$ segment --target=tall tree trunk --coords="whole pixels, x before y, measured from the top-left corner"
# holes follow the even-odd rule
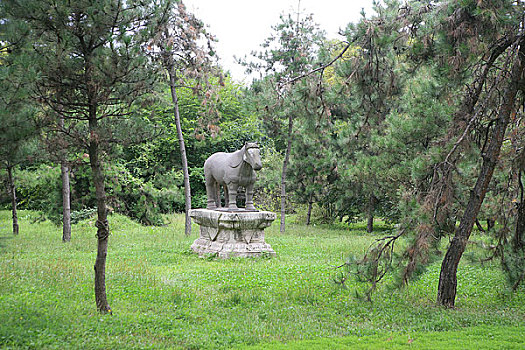
[[[367,230],[368,234],[373,232],[374,218],[375,207],[377,202],[377,198],[373,195],[375,194],[370,194],[367,209],[367,217],[368,215],[367,224]]]
[[[489,231],[489,232],[494,228],[496,220],[492,218],[490,218],[486,220],[487,224],[487,231]]]
[[[516,222],[516,227],[515,232],[512,243],[514,251],[517,252],[524,249],[525,245],[524,239],[525,233],[525,201],[522,200],[518,206],[518,210]]]
[[[63,159],[61,165],[62,189],[63,211],[63,236],[62,238],[63,242],[69,242],[71,239],[71,218],[70,195],[70,171],[68,165]]]
[[[61,150],[61,169],[62,189],[63,211],[63,236],[62,238],[63,242],[69,242],[71,239],[71,218],[70,195],[70,170],[66,158],[66,149]],[[59,127],[62,128],[64,127],[64,118],[61,114],[59,121]]]
[[[502,99],[503,103],[499,108],[498,114],[498,118],[490,134],[490,140],[486,151],[483,157],[483,161],[479,176],[471,194],[462,218],[449,247],[442,263],[438,288],[437,303],[447,307],[454,307],[457,288],[457,270],[460,260],[465,249],[477,216],[485,196],[495,168],[498,162],[499,155],[511,114],[514,109],[515,99],[519,86],[519,82],[523,73],[525,48],[525,37],[521,37],[519,43],[520,45],[517,57],[513,64],[512,71]]]
[[[313,202],[313,195],[311,195],[308,202],[308,207],[306,221],[306,225],[310,225],[311,221],[311,217]]]
[[[286,203],[286,173],[290,155],[291,151],[292,142],[293,120],[293,116],[289,114],[288,121],[287,145],[285,156],[283,162],[282,174],[281,179],[281,209],[280,228],[280,232],[283,233],[285,232],[285,225]]]
[[[8,183],[9,193],[11,198],[12,208],[12,222],[13,234],[18,236],[19,232],[19,228],[17,212],[17,207],[16,188],[13,175],[13,165],[9,164],[7,165]]]
[[[518,159],[518,172],[517,177],[518,185],[520,190],[519,192],[520,200],[518,204],[517,213],[515,234],[514,235],[512,244],[515,252],[522,251],[525,247],[524,236],[525,238],[525,190],[522,179],[522,175],[525,170],[525,147],[523,147],[520,155]]]
[[[99,148],[98,125],[96,117],[96,107],[90,106],[89,133],[90,131],[89,153],[91,170],[96,193],[97,207],[97,219],[96,223],[97,231],[97,254],[94,267],[95,275],[95,295],[97,310],[102,313],[111,313],[111,309],[108,303],[106,294],[105,271],[107,254],[109,231],[109,226],[107,218],[106,198],[105,189],[105,180],[101,162],[99,158]]]
[[[521,197],[517,212],[515,233],[512,239],[512,246],[513,254],[517,255],[522,259],[525,252],[525,244],[524,240],[525,232],[525,202],[523,194],[523,185],[521,181],[521,170],[518,175],[521,192]],[[525,277],[525,271],[522,271],[520,275],[514,283],[512,287],[512,291],[516,291]]]
[[[185,235],[187,236],[191,235],[191,219],[190,215],[191,205],[191,191],[189,178],[189,174],[186,151],[184,139],[182,131],[178,103],[178,97],[176,93],[176,77],[172,67],[171,66],[168,70],[171,94],[174,110],[174,115],[176,127],[180,150],[183,173],[184,183],[185,205]]]
[[[71,240],[71,217],[70,194],[70,170],[67,161],[67,149],[64,143],[59,151],[61,167],[62,193],[63,229],[62,242],[68,242]],[[57,36],[57,42],[56,59],[60,67],[61,63],[62,65],[63,50],[61,37]],[[61,132],[64,132],[65,119],[63,113],[62,106],[58,105],[58,125]],[[62,90],[60,87],[56,92],[56,97],[57,101],[62,101]]]

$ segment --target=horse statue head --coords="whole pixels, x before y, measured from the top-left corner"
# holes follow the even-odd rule
[[[260,170],[262,168],[262,164],[260,155],[260,151],[259,146],[255,143],[246,142],[244,146],[244,148],[243,161],[244,161],[251,165],[252,169],[256,171]]]

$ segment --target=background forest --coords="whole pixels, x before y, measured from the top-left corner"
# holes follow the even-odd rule
[[[67,2],[7,0],[0,3],[0,150],[2,190],[0,206],[13,211],[13,233],[19,234],[16,208],[41,212],[41,217],[64,227],[63,241],[75,240],[69,224],[97,215],[98,257],[106,256],[109,231],[107,213],[121,213],[144,225],[165,226],[167,214],[206,206],[202,164],[212,152],[237,150],[248,141],[260,144],[264,166],[258,174],[255,204],[259,209],[281,212],[281,234],[286,231],[286,215],[295,214],[305,223],[343,226],[366,219],[368,232],[374,232],[374,218],[381,218],[394,227],[386,238],[378,239],[365,254],[342,265],[339,283],[345,284],[346,273],[358,275],[369,284],[368,299],[386,273],[393,270],[400,286],[406,284],[438,259],[442,260],[437,303],[454,307],[457,268],[474,226],[487,234],[479,244],[486,248],[484,259],[499,261],[511,289],[517,290],[525,277],[525,204],[524,193],[525,151],[525,64],[524,3],[519,0],[382,1],[375,5],[375,13],[345,27],[340,41],[327,40],[311,15],[296,12],[281,17],[258,52],[242,60],[248,71],[260,74],[249,86],[239,85],[216,63],[213,35],[177,1],[86,1]],[[394,250],[395,242],[404,239],[403,250]],[[110,307],[97,299],[99,311]]]

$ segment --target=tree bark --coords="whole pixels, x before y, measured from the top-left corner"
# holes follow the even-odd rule
[[[9,164],[8,164],[7,168],[9,193],[11,198],[12,208],[12,222],[13,234],[18,236],[19,232],[19,228],[17,212],[17,207],[16,188],[13,175],[13,166]]]
[[[290,155],[291,151],[292,142],[293,120],[293,116],[289,114],[288,121],[287,146],[285,156],[283,162],[282,174],[281,179],[281,209],[280,228],[280,232],[283,233],[285,232],[285,225],[286,203],[286,173]]]
[[[68,166],[66,162],[62,160],[61,166],[62,188],[63,212],[63,234],[62,238],[63,242],[69,242],[71,239],[71,218],[70,195],[70,171]]]
[[[373,232],[374,218],[375,206],[376,206],[377,198],[372,194],[370,194],[369,201],[367,209],[367,213],[368,217],[367,222],[367,230],[368,234]]]
[[[70,170],[67,161],[67,150],[65,144],[61,143],[62,147],[59,151],[61,167],[62,193],[62,199],[63,203],[62,207],[63,211],[63,216],[62,220],[63,224],[63,231],[62,242],[70,242],[71,238],[71,217],[70,194]],[[57,63],[62,64],[63,50],[61,37],[57,35],[57,46],[56,57]],[[58,126],[61,132],[64,132],[65,118],[63,114],[62,106],[58,105]],[[63,92],[61,88],[58,88],[56,94],[57,101],[62,101]]]
[[[307,226],[310,225],[311,221],[311,217],[313,202],[313,196],[310,196],[309,202],[308,203],[308,207],[306,220],[306,224]]]
[[[71,239],[71,218],[70,195],[70,170],[66,160],[66,149],[61,150],[61,167],[62,189],[63,211],[63,231],[62,242],[69,242]],[[60,115],[59,124],[60,128],[64,128],[64,117]]]
[[[491,218],[486,220],[487,224],[487,231],[489,232],[494,228],[495,224],[495,220]]]
[[[518,207],[518,211],[517,215],[515,232],[512,243],[514,251],[517,252],[524,249],[525,245],[524,239],[525,233],[525,202],[522,200]]]
[[[191,235],[191,219],[190,215],[191,205],[191,190],[189,178],[189,174],[186,151],[184,139],[181,126],[180,115],[178,105],[178,97],[176,93],[176,78],[172,66],[168,70],[171,94],[174,110],[174,115],[180,151],[183,172],[184,184],[185,206],[185,235],[187,236]]]
[[[477,216],[485,196],[495,168],[497,164],[506,129],[510,120],[511,113],[514,109],[515,99],[519,87],[519,83],[523,70],[523,65],[525,50],[525,39],[521,36],[519,49],[517,57],[513,64],[511,75],[502,100],[503,104],[499,108],[497,120],[490,134],[490,140],[486,151],[483,157],[483,163],[476,184],[471,192],[469,200],[459,225],[452,240],[442,263],[438,288],[437,303],[447,307],[454,307],[457,288],[457,270],[460,260],[465,249]]]
[[[98,121],[96,117],[96,105],[90,105],[89,127],[90,136],[89,141],[89,155],[93,181],[95,189],[97,204],[97,219],[96,223],[97,231],[97,254],[94,267],[95,275],[95,297],[97,309],[100,313],[111,313],[111,309],[108,303],[106,293],[105,273],[109,232],[109,226],[107,218],[106,198],[105,187],[105,180],[101,162],[99,158],[99,148]]]
[[[515,233],[513,239],[513,248],[515,252],[522,251],[525,247],[524,237],[525,235],[525,189],[522,180],[522,175],[525,170],[525,147],[523,147],[520,155],[518,159],[518,171],[517,178],[519,189],[519,193],[520,199],[517,207],[517,211],[516,226]]]

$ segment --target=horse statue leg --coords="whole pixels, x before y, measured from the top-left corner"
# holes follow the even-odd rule
[[[245,206],[246,210],[256,210],[253,203],[253,196],[254,190],[253,192],[254,185],[253,183],[246,186],[246,202]]]
[[[220,191],[221,189],[221,185],[216,182],[216,188],[215,199],[215,203],[217,208],[221,208],[222,206],[221,199],[221,195]]]
[[[238,208],[236,204],[237,194],[238,184],[234,183],[230,183],[225,185],[228,187],[227,191],[228,195],[229,196],[225,197],[225,202],[228,201],[227,206],[228,209],[234,209],[232,210],[238,209]]]
[[[205,181],[207,197],[207,209],[212,210],[218,209],[217,208],[217,190],[218,186],[216,181],[215,180],[212,175],[207,174],[207,176],[205,173]]]

